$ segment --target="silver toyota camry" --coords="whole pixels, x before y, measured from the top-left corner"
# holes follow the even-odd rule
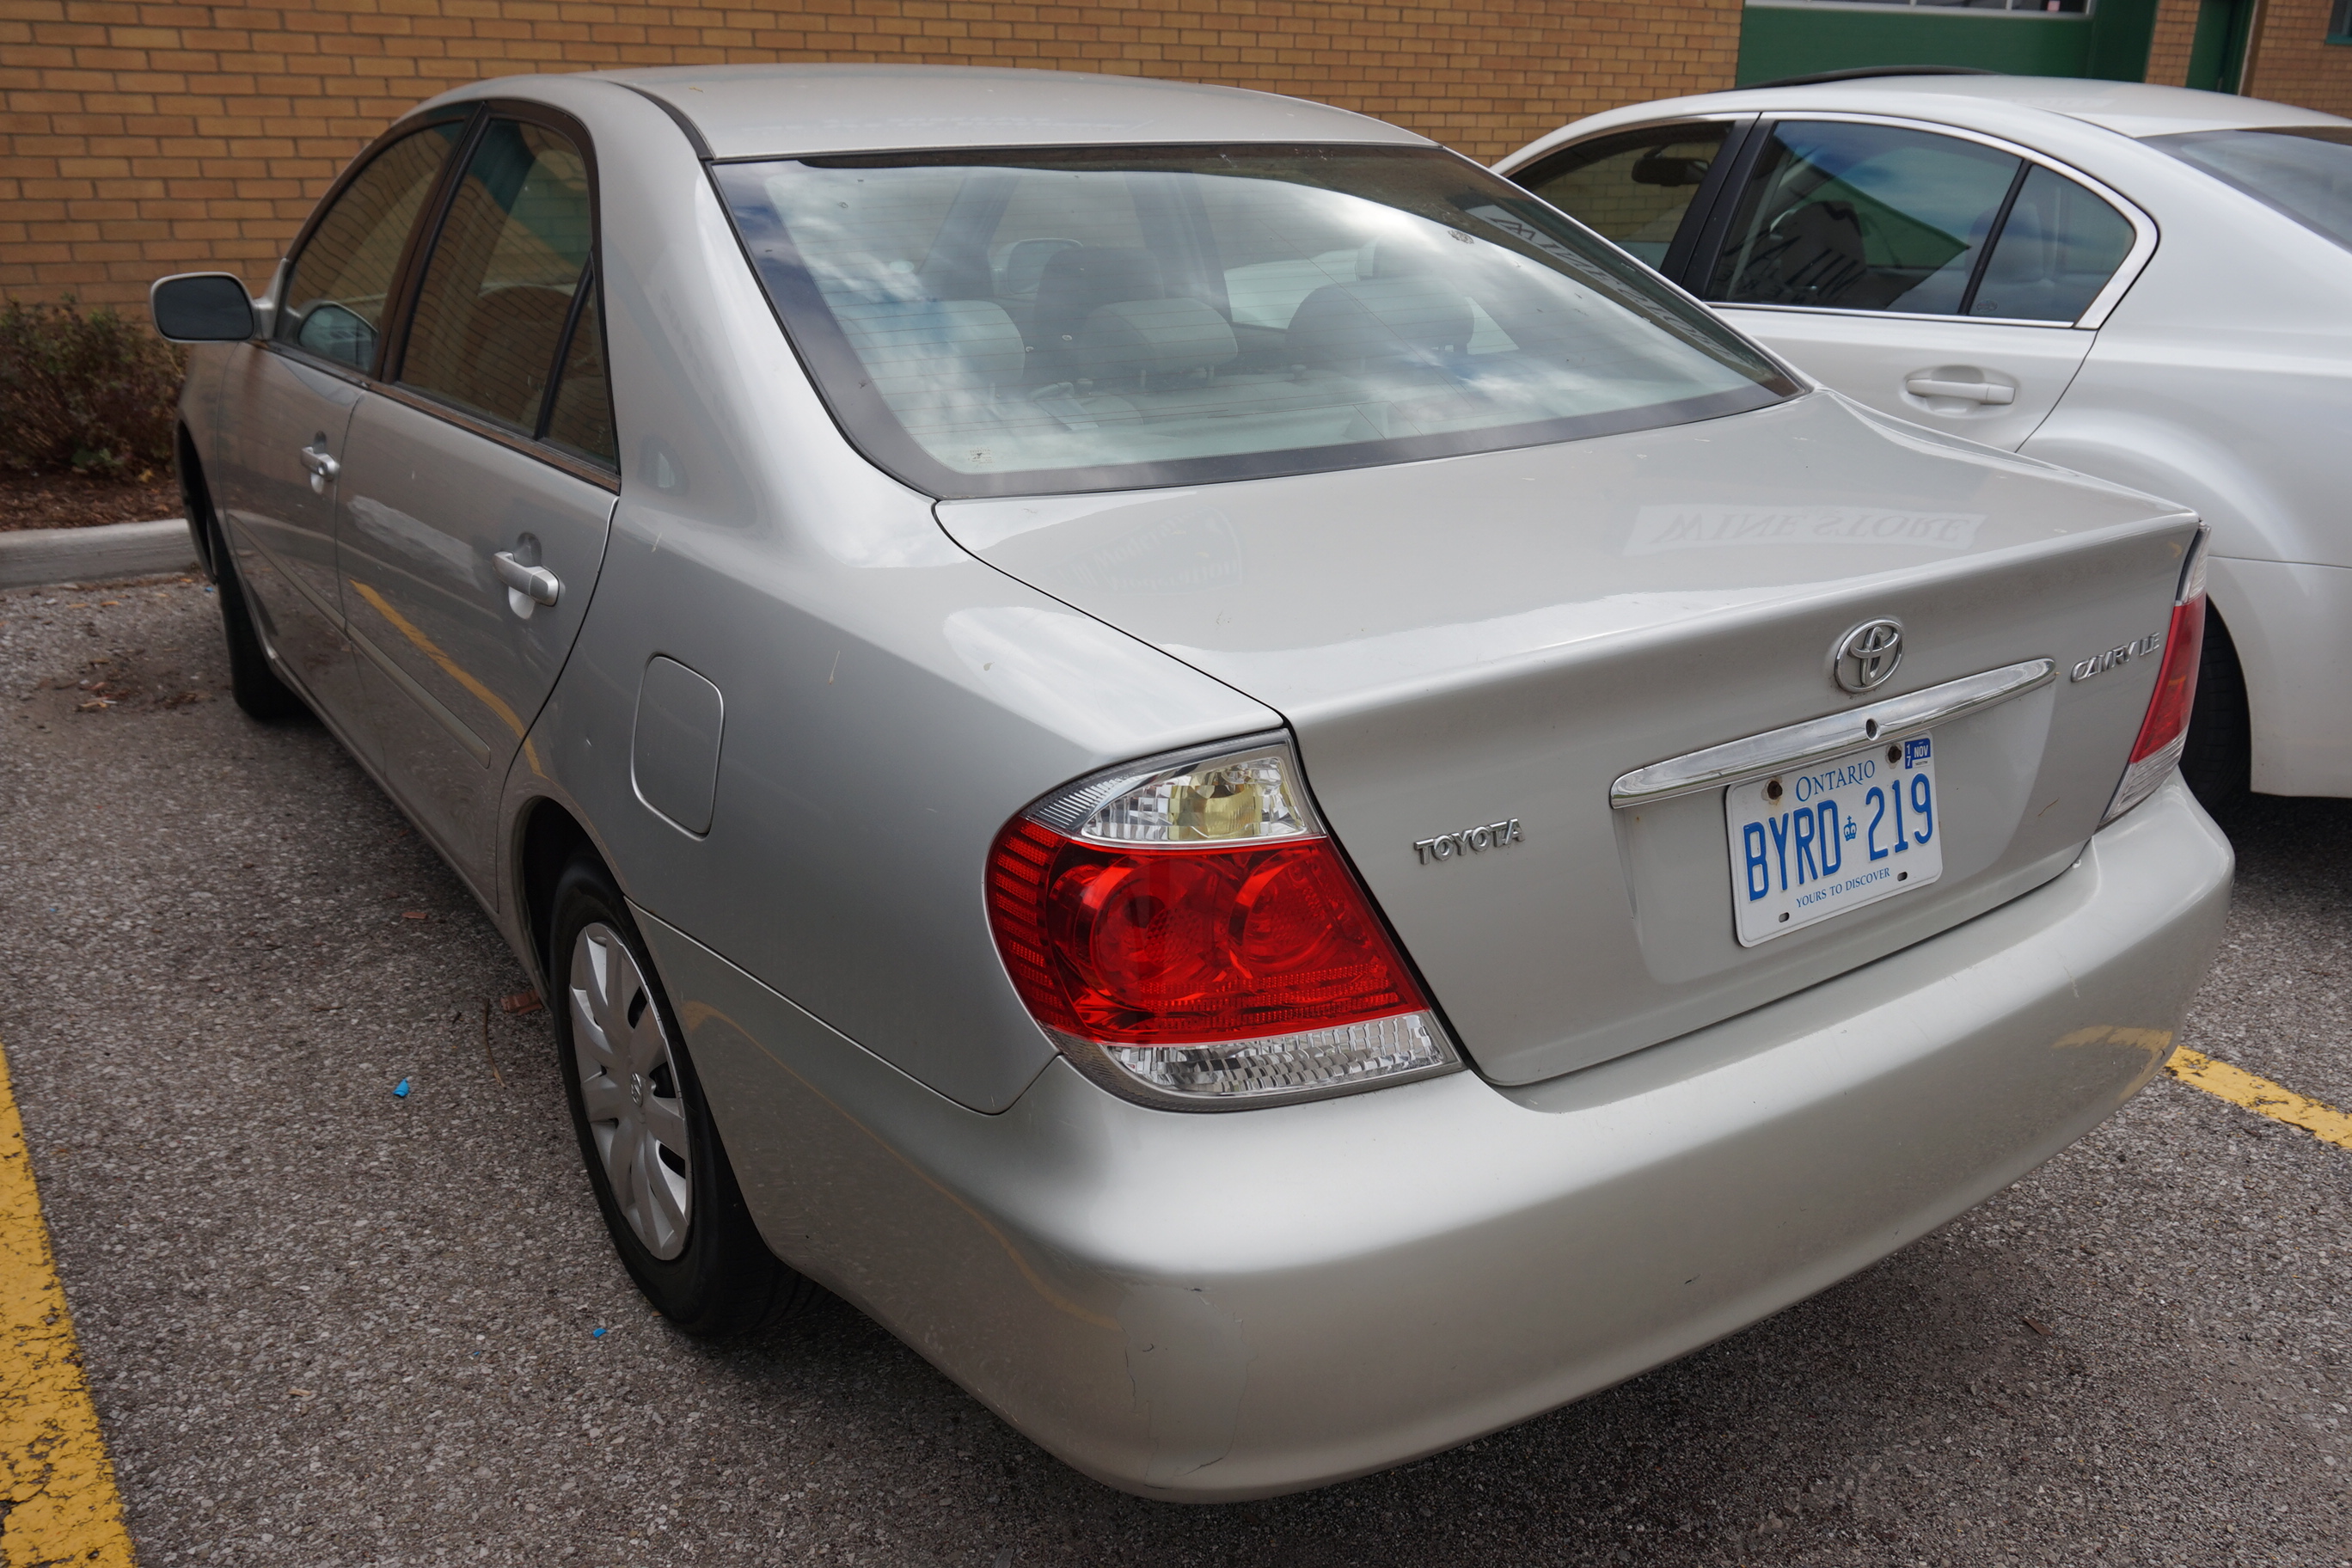
[[[219,591],[238,700],[257,718],[314,710],[456,867],[545,991],[593,1194],[635,1280],[681,1329],[715,1335],[782,1317],[821,1285],[852,1300],[1042,1446],[1112,1486],[1177,1500],[1259,1497],[1380,1469],[1556,1406],[1716,1339],[1849,1275],[1985,1198],[2095,1126],[2158,1071],[2224,917],[2231,852],[2176,776],[2204,612],[2200,520],[2132,490],[1917,428],[1817,387],[1609,243],[1463,158],[1374,120],[1271,96],[1074,74],[765,66],[505,79],[436,98],[383,133],[327,193],[260,300],[224,273],[156,284],[160,330],[196,342],[179,446],[190,519]]]

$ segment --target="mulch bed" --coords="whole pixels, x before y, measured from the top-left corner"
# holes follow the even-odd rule
[[[167,471],[144,483],[114,483],[97,481],[73,474],[30,476],[0,470],[0,531],[89,526],[119,522],[152,521],[178,516],[184,510],[176,482]]]

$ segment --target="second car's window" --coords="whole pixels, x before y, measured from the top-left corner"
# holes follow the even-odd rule
[[[2129,221],[2098,195],[2047,168],[2035,167],[2029,174],[2012,203],[1968,310],[1974,316],[2070,322],[2080,317],[2130,251],[2136,236]]]
[[[1515,181],[1655,268],[1662,266],[1693,199],[1724,144],[1728,128],[1721,123],[1647,128],[1586,142],[1513,176]]]
[[[1959,312],[1979,256],[2023,162],[2013,155],[1957,138],[1887,126],[1841,122],[1783,122],[1774,128],[1740,196],[1729,235],[1713,270],[1706,298],[1722,302],[1944,314]]]
[[[491,121],[469,160],[433,249],[404,352],[399,382],[528,433],[536,429],[541,405],[592,246],[591,200],[585,160],[569,139],[536,124],[503,120]]]
[[[417,132],[384,148],[339,195],[314,229],[288,277],[275,331],[278,340],[363,372],[371,367],[390,286],[411,227],[444,163],[465,127],[458,119]]]

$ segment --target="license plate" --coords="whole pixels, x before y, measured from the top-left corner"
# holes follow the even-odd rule
[[[1917,736],[1855,752],[1809,768],[1732,787],[1725,795],[1737,938],[1750,947],[1939,879],[1944,828],[1936,785],[1931,736]]]

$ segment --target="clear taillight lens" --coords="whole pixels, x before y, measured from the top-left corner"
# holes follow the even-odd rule
[[[992,851],[986,891],[994,935],[1014,984],[1032,1013],[1083,1071],[1135,1099],[1190,1109],[1237,1108],[1300,1099],[1451,1069],[1461,1061],[1348,866],[1313,816],[1286,743],[1276,742],[1096,777],[1052,795],[1007,826]]]
[[[2196,693],[2205,622],[2205,546],[2210,531],[2200,528],[2182,573],[2156,685],[2126,770],[2101,825],[2111,822],[2148,797],[2178,765],[2183,752]]]

